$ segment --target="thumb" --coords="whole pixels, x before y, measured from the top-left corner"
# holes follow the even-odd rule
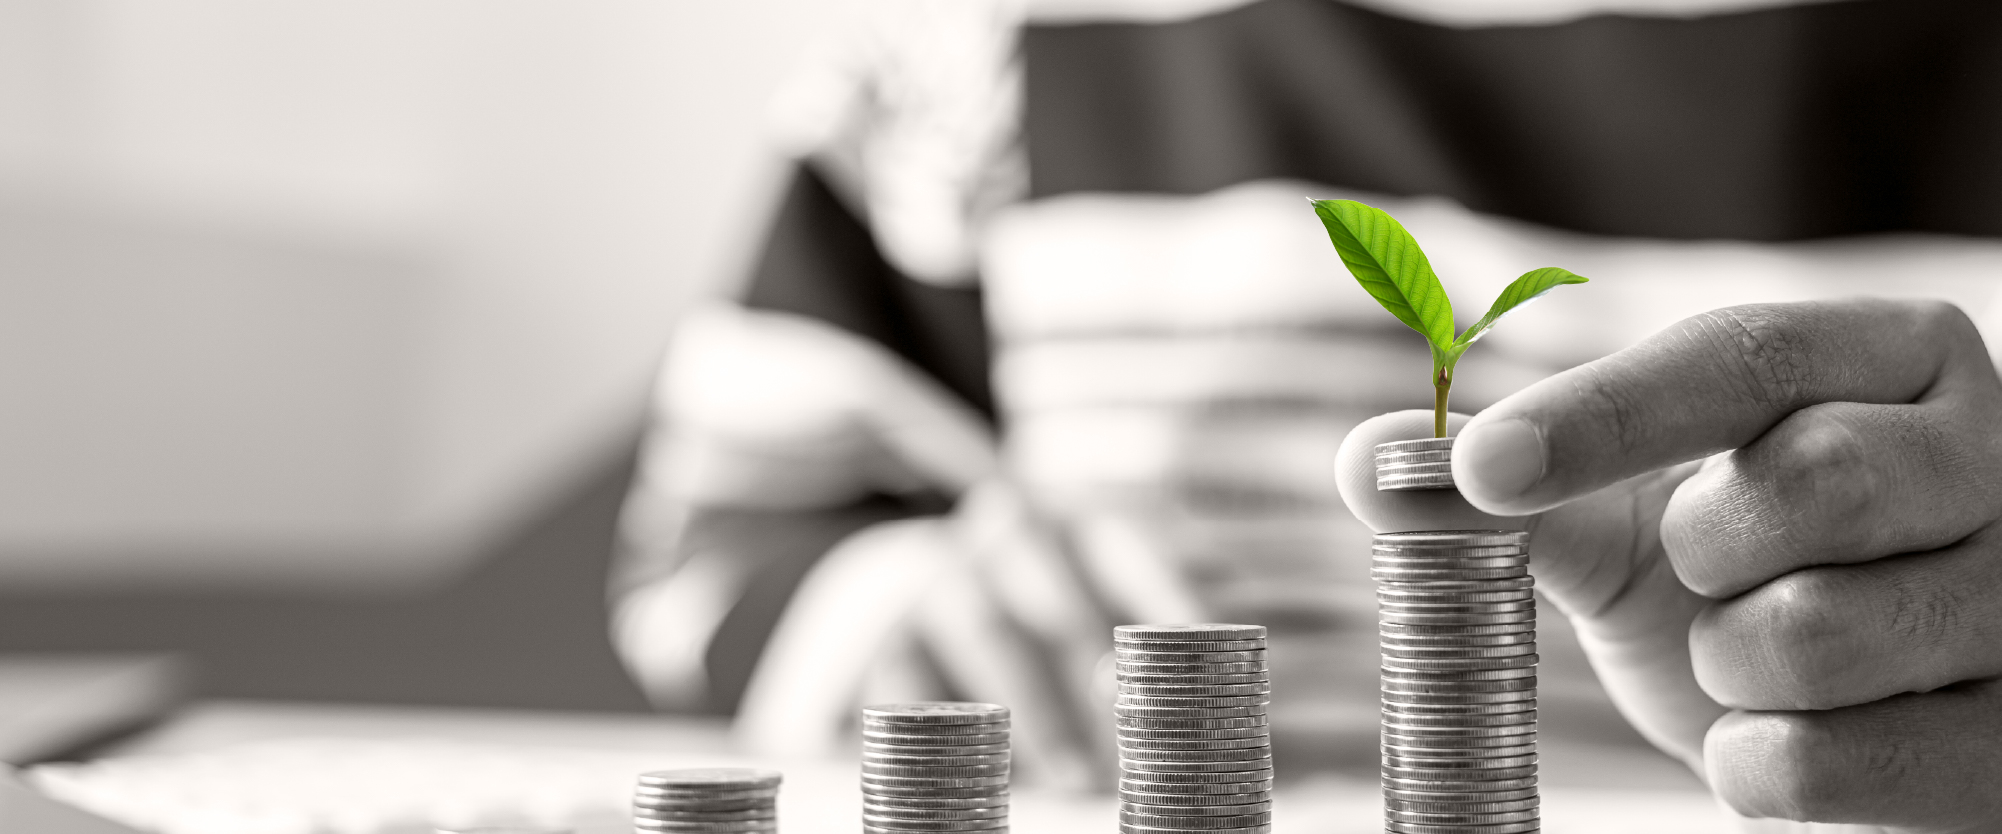
[[[1693,463],[1624,480],[1542,513],[1510,517],[1491,515],[1474,508],[1455,490],[1380,492],[1375,487],[1374,448],[1379,443],[1431,436],[1432,412],[1415,410],[1382,415],[1363,422],[1347,436],[1337,457],[1338,489],[1354,515],[1376,532],[1471,529],[1527,529],[1531,534],[1531,570],[1539,589],[1572,621],[1602,683],[1631,723],[1657,746],[1701,771],[1702,742],[1709,727],[1725,711],[1699,689],[1691,669],[1687,636],[1690,623],[1708,601],[1681,585],[1667,559],[1659,538],[1660,516],[1676,486],[1696,469]],[[1448,431],[1455,432],[1471,418],[1451,414]]]

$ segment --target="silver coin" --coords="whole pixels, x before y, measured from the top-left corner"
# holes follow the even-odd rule
[[[900,766],[906,767],[945,768],[1004,766],[1011,762],[1011,753],[1005,752],[958,756],[906,755],[863,750],[862,761],[865,768],[876,768],[881,772],[880,768]]]
[[[1259,650],[1267,647],[1267,642],[1264,638],[1245,640],[1198,641],[1157,641],[1116,639],[1115,648],[1144,651],[1206,652]]]
[[[865,792],[864,805],[880,805],[887,808],[928,809],[945,811],[1006,808],[1010,802],[1010,794],[1004,790],[1000,792],[978,796],[956,797],[906,796],[889,796]]]
[[[1403,796],[1438,794],[1477,793],[1503,798],[1511,798],[1523,794],[1533,795],[1537,788],[1537,781],[1533,775],[1506,779],[1469,780],[1461,777],[1446,779],[1415,779],[1387,776],[1382,777],[1386,791],[1397,791]]]
[[[987,744],[951,746],[939,745],[917,745],[895,744],[865,739],[861,747],[865,754],[873,753],[883,755],[906,756],[931,756],[954,757],[1006,754],[1011,751],[1011,745],[1006,742]]]
[[[1517,657],[1536,654],[1536,643],[1532,641],[1522,641],[1510,644],[1486,646],[1420,646],[1385,643],[1380,643],[1380,649],[1386,658],[1405,659],[1480,659]]]
[[[1154,773],[1139,775],[1129,773],[1122,775],[1122,779],[1136,782],[1187,785],[1215,784],[1220,785],[1244,785],[1270,782],[1275,776],[1270,764],[1261,767],[1232,770],[1220,772]]]
[[[1269,704],[1260,703],[1252,706],[1218,707],[1130,705],[1126,704],[1114,704],[1115,715],[1132,718],[1179,719],[1218,719],[1260,717],[1267,715]]]
[[[1120,749],[1145,750],[1201,750],[1240,749],[1254,747],[1266,747],[1270,745],[1270,738],[1262,735],[1256,737],[1229,739],[1197,739],[1193,740],[1173,739],[1169,740],[1125,738],[1118,739],[1117,744]]]
[[[1503,747],[1440,747],[1426,746],[1408,747],[1394,746],[1388,740],[1380,746],[1381,755],[1396,758],[1401,766],[1414,766],[1413,761],[1434,759],[1443,760],[1472,760],[1476,759],[1495,760],[1512,760],[1520,757],[1533,756],[1537,753],[1537,745],[1532,743]]]
[[[1183,773],[1240,771],[1255,767],[1271,767],[1271,758],[1236,761],[1169,761],[1122,758],[1119,764],[1122,771],[1129,773]]]
[[[1393,664],[1397,658],[1384,658],[1380,670],[1385,678],[1411,682],[1439,682],[1443,683],[1486,682],[1535,678],[1539,669],[1535,664],[1506,666],[1499,668],[1445,668],[1410,668]]]
[[[1006,720],[1010,717],[1008,708],[994,704],[965,702],[913,702],[905,703],[882,704],[864,707],[862,711],[864,719],[881,724],[898,725],[951,725],[984,724]]]
[[[1385,797],[1386,809],[1412,813],[1508,813],[1538,809],[1541,799],[1533,795],[1525,798],[1495,801],[1484,799],[1482,794],[1454,794],[1472,798],[1455,801],[1412,800],[1394,797]]]
[[[1258,625],[1212,623],[1191,624],[1146,624],[1117,626],[1114,630],[1114,640],[1141,641],[1181,641],[1192,642],[1265,639],[1267,635],[1266,627]]]
[[[1385,831],[1389,834],[1535,834],[1540,831],[1540,822],[1533,821],[1521,823],[1493,825],[1436,825],[1385,821]]]
[[[918,820],[872,815],[865,811],[863,818],[864,825],[880,827],[900,831],[986,831],[1008,826],[1007,818],[955,820],[940,819],[936,820]]]
[[[1226,805],[1153,805],[1121,799],[1120,809],[1141,813],[1172,817],[1217,817],[1270,812],[1272,805],[1270,799],[1247,801]]]
[[[1423,449],[1397,449],[1389,450],[1379,447],[1374,454],[1374,460],[1379,467],[1386,464],[1408,464],[1412,463],[1450,461],[1451,448]]]
[[[1245,761],[1271,758],[1269,746],[1242,748],[1182,750],[1158,750],[1123,748],[1119,751],[1122,759],[1126,761],[1204,762]]]
[[[1397,720],[1394,716],[1491,716],[1535,710],[1538,706],[1534,697],[1513,699],[1503,702],[1479,703],[1413,702],[1400,695],[1380,699],[1380,710],[1387,720]]]
[[[1265,737],[1269,735],[1269,727],[1260,726],[1232,729],[1167,729],[1133,728],[1122,727],[1117,729],[1117,736],[1124,739],[1147,740],[1221,740]]]
[[[1234,794],[1171,792],[1150,792],[1121,790],[1120,797],[1122,803],[1142,805],[1151,808],[1192,808],[1194,812],[1149,812],[1171,815],[1227,815],[1228,811],[1216,812],[1204,810],[1214,808],[1243,808],[1247,804],[1261,804],[1269,802],[1269,791],[1263,791]]]
[[[1497,747],[1534,744],[1537,738],[1534,725],[1529,725],[1526,732],[1491,735],[1462,735],[1450,736],[1428,735],[1408,735],[1402,732],[1393,732],[1388,728],[1379,736],[1383,744],[1404,747],[1421,747],[1433,749],[1466,748],[1493,748]],[[1484,730],[1507,730],[1516,728],[1474,728]]]
[[[1448,545],[1428,547],[1416,547],[1373,544],[1371,551],[1372,563],[1380,565],[1398,565],[1410,561],[1409,567],[1421,567],[1425,564],[1442,564],[1463,560],[1510,559],[1526,564],[1528,557],[1527,547],[1508,545]]]
[[[1249,782],[1203,783],[1174,783],[1137,779],[1130,776],[1119,779],[1120,796],[1139,802],[1154,802],[1158,804],[1196,804],[1197,798],[1205,796],[1226,797],[1230,803],[1252,801],[1270,792],[1273,783],[1270,778]],[[1178,797],[1172,801],[1160,797]]]
[[[1527,822],[1537,820],[1540,812],[1535,808],[1513,811],[1485,812],[1424,812],[1386,808],[1387,818],[1401,822],[1440,825],[1488,825]]]
[[[1525,722],[1512,725],[1494,725],[1462,727],[1416,726],[1385,720],[1382,729],[1382,736],[1386,738],[1393,737],[1440,740],[1441,745],[1452,739],[1495,739],[1534,736],[1538,726],[1534,721]]]
[[[1006,819],[1009,810],[1006,804],[985,807],[957,808],[907,807],[865,799],[863,808],[865,816],[872,816],[901,819]]]
[[[1173,707],[1196,708],[1220,708],[1262,706],[1270,702],[1270,694],[1258,694],[1234,696],[1217,696],[1213,697],[1140,695],[1122,692],[1115,695],[1115,707]]]
[[[705,791],[777,787],[782,782],[782,774],[774,770],[750,768],[705,768],[653,771],[641,773],[638,778],[639,785],[650,787],[696,789]]]
[[[1117,660],[1123,662],[1180,664],[1213,663],[1264,663],[1266,659],[1266,649],[1240,651],[1198,652],[1136,650],[1115,648],[1114,652]]]
[[[863,735],[906,736],[978,736],[1005,735],[1012,731],[1011,722],[1003,721],[980,724],[962,724],[954,725],[938,724],[910,725],[888,724],[865,720],[862,725]],[[953,744],[962,743],[954,740]]]
[[[1378,587],[1378,595],[1409,595],[1461,594],[1518,593],[1534,591],[1534,579],[1527,577],[1515,579],[1478,581],[1474,580],[1444,581],[1420,583],[1386,583]]]
[[[909,776],[890,773],[873,773],[865,768],[861,777],[865,789],[874,786],[890,788],[966,788],[999,786],[1004,788],[1010,779],[1005,772],[991,775],[962,776],[940,775],[925,775]]]
[[[1400,732],[1418,732],[1443,735],[1468,734],[1477,730],[1510,729],[1535,726],[1538,717],[1534,708],[1520,712],[1467,715],[1445,714],[1417,714],[1384,712],[1381,717],[1386,730],[1398,726]]]
[[[1177,834],[1190,830],[1185,828],[1162,827],[1137,823],[1122,822],[1119,825],[1120,834]],[[1203,829],[1213,834],[1271,834],[1272,827],[1269,823],[1246,827]]]
[[[951,747],[1000,744],[1007,744],[1011,740],[1008,732],[971,734],[924,734],[890,733],[865,729],[862,736],[865,743],[886,744],[908,746],[928,746]]]
[[[1528,633],[1533,635],[1535,628],[1535,621],[1482,625],[1454,624],[1449,625],[1415,624],[1379,622],[1379,639],[1391,637],[1425,637],[1448,636],[1477,637]]]
[[[1149,718],[1120,716],[1115,719],[1117,727],[1124,728],[1159,730],[1213,730],[1246,729],[1269,726],[1269,716],[1255,715],[1246,717],[1224,718]]]
[[[1271,691],[1270,681],[1230,684],[1211,684],[1165,685],[1130,682],[1122,680],[1117,683],[1117,692],[1127,695],[1172,698],[1203,698],[1269,695]]]
[[[1115,676],[1118,682],[1140,685],[1158,685],[1191,686],[1269,683],[1269,674],[1263,671],[1232,674],[1204,674],[1198,673],[1160,674],[1133,673],[1121,671]]]
[[[1470,769],[1407,768],[1387,766],[1380,766],[1381,778],[1429,782],[1445,782],[1458,781],[1463,783],[1482,782],[1494,782],[1511,783],[1517,780],[1525,780],[1533,784],[1538,770],[1532,765],[1514,768]]]
[[[908,800],[983,799],[1009,796],[1009,777],[1001,777],[991,784],[966,787],[902,786],[864,781],[863,790],[865,796],[883,800]]]
[[[1474,581],[1523,578],[1531,576],[1526,565],[1493,568],[1448,570],[1372,567],[1371,577],[1381,582],[1412,583],[1435,581]]]
[[[1380,615],[1388,622],[1413,625],[1480,625],[1503,624],[1533,624],[1536,619],[1536,610],[1532,607],[1525,610],[1494,614],[1464,613],[1460,612],[1435,614],[1404,612],[1389,613],[1380,611]]]
[[[1168,827],[1180,830],[1208,830],[1239,827],[1271,823],[1270,811],[1243,815],[1223,816],[1169,816],[1148,814],[1122,809],[1120,813],[1121,823]]]
[[[963,765],[911,764],[882,762],[865,758],[861,764],[862,773],[866,776],[871,775],[892,777],[955,778],[966,778],[1002,775],[1009,772],[1010,766],[1008,757],[1001,757],[997,761]]]
[[[1161,675],[1215,675],[1248,674],[1264,675],[1269,674],[1269,667],[1264,661],[1235,663],[1145,663],[1122,661],[1116,662],[1115,669],[1117,673],[1154,676]]]
[[[1520,531],[1478,530],[1457,530],[1453,531],[1426,531],[1377,534],[1372,541],[1378,546],[1413,547],[1442,546],[1504,546],[1527,547],[1529,540],[1528,533]]]

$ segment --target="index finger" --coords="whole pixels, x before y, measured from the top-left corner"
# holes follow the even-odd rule
[[[1977,332],[1960,310],[1944,302],[1857,300],[1729,307],[1687,319],[1626,350],[1543,380],[1478,414],[1459,435],[1453,460],[1454,478],[1466,500],[1486,512],[1517,516],[1546,510],[1626,478],[1747,445],[1795,410],[1826,402],[1911,403],[1927,396],[1943,378],[1979,359],[1990,374]]]

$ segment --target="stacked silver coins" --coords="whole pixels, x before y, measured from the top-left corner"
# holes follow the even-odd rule
[[[776,798],[782,775],[776,771],[746,768],[716,768],[657,771],[640,774],[635,798],[634,823],[636,832],[703,832],[711,834],[726,832],[777,832]]]
[[[1008,828],[1010,760],[1010,713],[1006,707],[985,703],[921,702],[871,706],[863,709],[863,832],[1005,832]]]
[[[1115,629],[1118,689],[1116,712],[1120,762],[1120,829],[1123,834],[1151,834],[1186,831],[1262,833],[1272,831],[1270,794],[1273,777],[1268,721],[1270,693],[1264,627],[1249,624],[1124,625]]]
[[[1401,441],[1379,444],[1375,449],[1377,488],[1381,491],[1427,490],[1453,487],[1450,455],[1454,437]]]
[[[1444,531],[1383,534],[1374,538],[1372,571],[1378,582],[1382,660],[1382,766],[1387,831],[1397,834],[1513,834],[1540,831],[1536,743],[1537,664],[1533,580],[1528,574],[1527,533],[1511,531]]]

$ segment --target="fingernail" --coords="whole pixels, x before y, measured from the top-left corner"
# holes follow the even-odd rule
[[[1503,500],[1519,496],[1542,479],[1544,468],[1544,451],[1539,432],[1533,424],[1517,417],[1489,423],[1480,423],[1463,432],[1455,443],[1455,475],[1462,488],[1473,485],[1484,498]]]

